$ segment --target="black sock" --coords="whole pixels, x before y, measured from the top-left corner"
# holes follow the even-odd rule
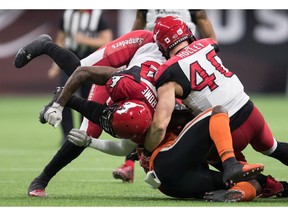
[[[80,97],[78,97],[74,95],[71,96],[73,97],[71,97],[66,105],[67,106],[77,111],[88,119],[94,123],[99,125],[99,119],[101,115],[102,117],[103,110],[108,106],[95,102],[86,100]]]
[[[49,181],[46,182],[49,182],[52,177],[64,167],[81,154],[85,148],[77,146],[73,144],[67,140],[61,147],[44,169],[43,171],[45,179]],[[39,178],[41,176],[40,174]]]
[[[270,156],[276,159],[277,159],[283,163],[283,164],[288,165],[288,143],[280,142],[278,142],[277,148],[275,150],[271,155],[268,156]]]
[[[45,45],[44,50],[45,54],[46,54],[51,57],[58,66],[69,76],[71,75],[78,66],[80,66],[80,59],[74,53],[67,49],[63,48],[56,44],[52,42],[49,42]]]
[[[128,161],[126,160],[130,160],[134,161],[134,162],[139,160],[138,155],[136,149],[134,149],[130,154],[126,156],[125,160]]]

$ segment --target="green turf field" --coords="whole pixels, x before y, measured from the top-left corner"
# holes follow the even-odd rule
[[[112,171],[124,161],[123,157],[110,156],[92,149],[87,149],[81,156],[66,167],[57,175],[53,178],[46,190],[50,196],[46,198],[32,198],[27,196],[27,189],[32,179],[39,174],[58,149],[61,138],[60,128],[55,129],[48,125],[43,125],[38,122],[38,114],[42,106],[49,100],[49,96],[41,96],[6,97],[0,96],[0,137],[1,141],[0,158],[0,207],[7,207],[93,207],[176,207],[224,207],[228,206],[255,207],[288,207],[288,198],[284,199],[271,198],[267,199],[256,198],[253,202],[245,203],[209,203],[204,201],[186,200],[179,200],[168,197],[155,190],[150,189],[144,181],[144,173],[139,165],[135,165],[135,180],[133,184],[126,183],[113,179]],[[288,99],[283,96],[255,96],[251,97],[264,115],[276,138],[288,142],[287,112],[288,108]],[[279,162],[255,152],[250,148],[245,151],[247,159],[251,162],[260,162],[265,164],[265,173],[270,174],[281,180],[288,180],[287,168]]]

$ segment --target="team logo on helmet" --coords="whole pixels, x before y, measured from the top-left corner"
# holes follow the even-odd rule
[[[112,119],[112,127],[115,134],[120,138],[131,139],[136,138],[146,133],[146,132],[150,126],[152,121],[152,116],[151,112],[149,108],[144,102],[137,100],[128,100],[123,102],[119,102],[117,109],[114,111]]]

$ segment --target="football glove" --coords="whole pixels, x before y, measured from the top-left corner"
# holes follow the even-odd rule
[[[91,137],[87,135],[85,131],[74,128],[69,132],[69,133],[67,137],[69,141],[75,145],[79,146],[80,147],[87,147],[91,144],[92,140],[92,138]]]
[[[48,123],[54,127],[55,128],[61,123],[62,119],[62,112],[64,108],[59,104],[55,102],[54,102],[51,107],[48,108],[44,115],[44,117]]]

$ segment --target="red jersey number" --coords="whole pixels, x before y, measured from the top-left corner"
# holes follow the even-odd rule
[[[215,82],[216,78],[214,74],[209,75],[206,70],[202,67],[201,66],[197,60],[190,65],[190,73],[191,87],[193,90],[200,91],[207,87],[212,91],[216,89],[218,86]],[[216,54],[215,50],[213,50],[206,55],[206,59],[212,64],[217,71],[226,77],[230,77],[233,76],[233,73],[229,71],[226,71],[223,67],[216,59]],[[201,78],[201,81],[199,81],[199,78]]]

